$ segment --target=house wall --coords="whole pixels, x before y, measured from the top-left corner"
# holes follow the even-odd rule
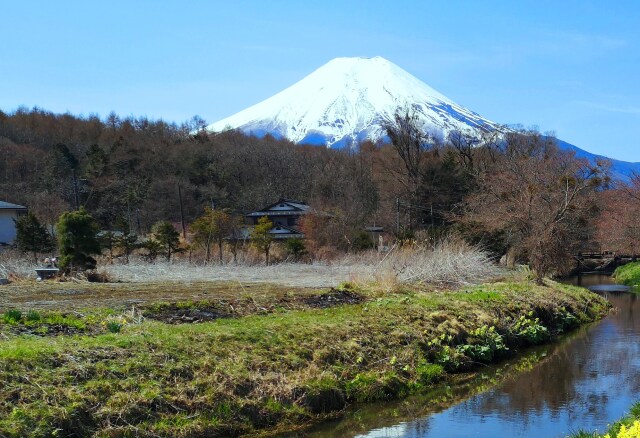
[[[297,216],[271,216],[267,215],[268,219],[275,225],[288,226],[295,226],[297,223]],[[260,217],[251,217],[251,221],[253,225],[257,225]]]
[[[18,217],[18,212],[15,210],[0,210],[0,243],[9,244],[14,244],[16,237],[16,232],[15,221]]]

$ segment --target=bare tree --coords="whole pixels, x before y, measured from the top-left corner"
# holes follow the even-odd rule
[[[480,224],[489,231],[501,231],[505,233],[511,253],[519,253],[525,257],[535,272],[537,282],[541,284],[545,275],[563,271],[571,260],[571,255],[580,239],[579,233],[593,216],[595,203],[593,196],[596,190],[604,181],[603,168],[578,159],[571,153],[558,151],[553,138],[530,132],[507,134],[505,141],[505,149],[494,168],[483,173],[479,180],[479,189],[467,198],[466,211],[463,221]]]
[[[640,253],[640,175],[634,173],[628,182],[619,182],[610,190],[606,190],[599,194],[599,199],[602,209],[597,225],[597,238],[603,249],[617,252],[634,256]]]
[[[430,147],[429,140],[429,136],[424,127],[420,121],[418,113],[412,108],[407,106],[403,108],[398,108],[394,114],[393,119],[384,121],[382,125],[386,132],[394,148],[404,164],[407,174],[407,178],[410,189],[414,195],[418,192],[421,179],[423,173],[424,151]]]

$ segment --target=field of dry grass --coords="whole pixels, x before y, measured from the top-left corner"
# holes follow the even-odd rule
[[[30,258],[14,253],[0,253],[0,278],[9,277],[12,284],[0,286],[0,311],[12,308],[33,309],[77,310],[90,307],[126,308],[153,302],[198,301],[214,299],[234,299],[249,297],[264,306],[274,302],[280,302],[283,295],[290,294],[303,295],[335,287],[346,282],[362,285],[376,284],[380,290],[393,290],[400,284],[417,284],[424,288],[449,288],[469,284],[476,284],[500,277],[504,273],[496,267],[484,252],[459,242],[445,241],[435,247],[413,246],[393,249],[388,253],[368,252],[343,256],[331,262],[299,263],[282,263],[269,266],[241,264],[212,264],[204,266],[184,260],[149,263],[134,259],[131,264],[109,263],[104,259],[97,270],[109,283],[91,283],[79,277],[42,281],[35,281],[35,263]]]

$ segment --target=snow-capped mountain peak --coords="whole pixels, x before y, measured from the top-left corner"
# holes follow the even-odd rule
[[[207,130],[217,132],[231,128],[260,136],[267,134],[286,138],[296,143],[310,143],[338,146],[367,139],[376,141],[385,135],[381,122],[392,118],[397,109],[410,106],[416,111],[426,126],[445,135],[453,129],[475,133],[499,129],[498,125],[459,105],[394,64],[381,57],[367,58],[335,58],[290,87],[271,97],[236,114],[208,126]]]

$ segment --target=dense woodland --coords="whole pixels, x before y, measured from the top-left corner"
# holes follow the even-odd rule
[[[639,203],[640,184],[616,185],[608,180],[606,163],[587,163],[557,149],[553,138],[531,131],[512,132],[502,137],[489,133],[480,139],[453,132],[445,141],[420,129],[410,109],[399,110],[394,120],[387,121],[389,144],[362,143],[354,149],[334,150],[316,146],[297,145],[271,137],[257,138],[234,131],[208,135],[203,129],[205,122],[197,117],[181,125],[143,118],[121,118],[112,113],[104,119],[52,113],[36,108],[30,110],[22,108],[12,113],[0,113],[0,199],[27,206],[43,223],[54,224],[62,213],[84,205],[103,229],[146,234],[157,221],[181,222],[181,204],[185,222],[190,225],[210,207],[229,210],[239,216],[283,198],[303,200],[323,214],[305,221],[303,225],[309,237],[309,246],[353,250],[365,226],[379,225],[399,239],[409,240],[418,232],[431,236],[454,232],[511,260],[528,262],[537,270],[547,273],[562,269],[561,262],[570,260],[570,253],[591,248],[637,252],[638,231],[632,206]]]

